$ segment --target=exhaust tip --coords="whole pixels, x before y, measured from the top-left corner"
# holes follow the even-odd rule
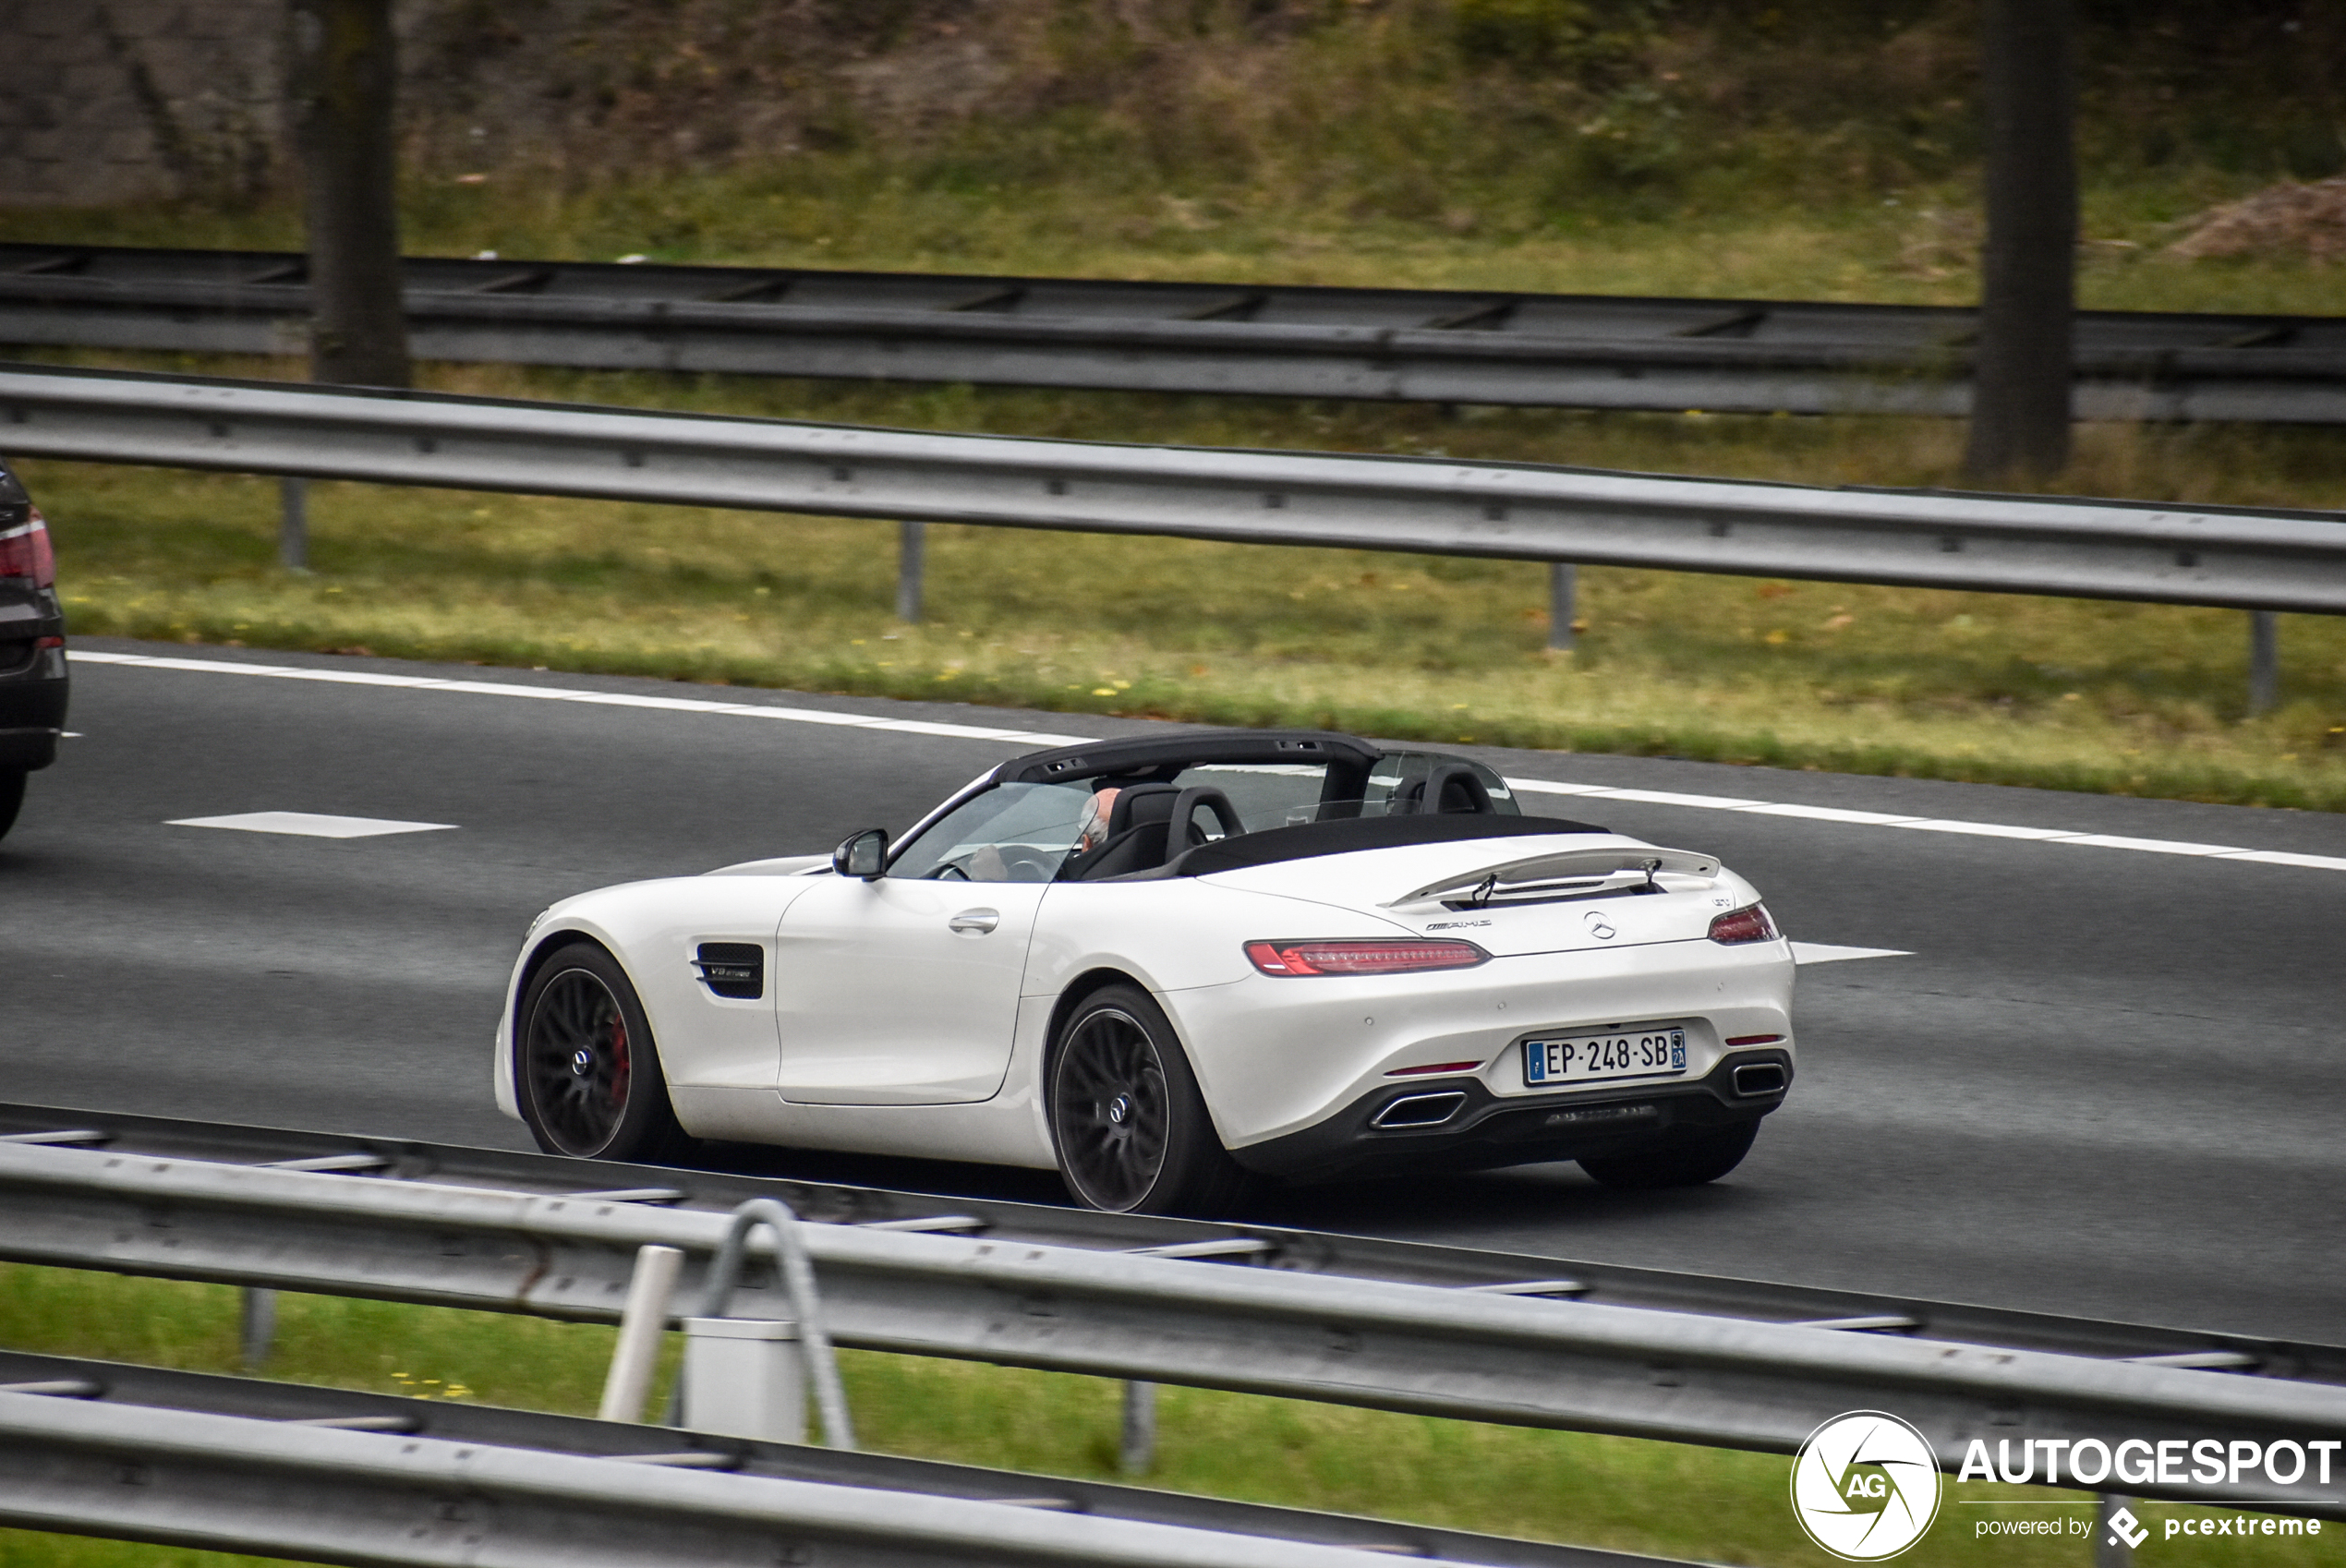
[[[1412,1128],[1433,1127],[1448,1121],[1463,1105],[1468,1096],[1461,1091],[1403,1096],[1388,1104],[1373,1117],[1370,1126],[1380,1128]]]
[[[1755,1096],[1782,1092],[1788,1085],[1788,1073],[1780,1063],[1756,1063],[1740,1066],[1733,1069],[1732,1083],[1735,1092],[1740,1096]]]

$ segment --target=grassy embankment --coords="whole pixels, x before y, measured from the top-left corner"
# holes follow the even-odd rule
[[[1801,1537],[1784,1500],[1784,1459],[1639,1441],[1512,1429],[1174,1388],[1161,1390],[1158,1464],[1144,1484],[1179,1490],[1716,1562],[1826,1568],[1832,1561]],[[611,1331],[528,1319],[289,1295],[280,1298],[280,1346],[268,1373],[288,1381],[586,1415],[596,1407]],[[842,1367],[862,1441],[878,1451],[1047,1474],[1115,1478],[1119,1417],[1117,1386],[1098,1380],[850,1351]],[[0,1345],[208,1371],[236,1371],[236,1302],[233,1289],[0,1264]],[[1969,1484],[1949,1487],[1941,1519],[1905,1560],[1921,1567],[1986,1563],[2067,1568],[2089,1553],[2074,1540],[1979,1542],[1971,1533],[1978,1502],[2068,1497],[2047,1490]],[[222,1568],[248,1559],[0,1531],[0,1563],[61,1568]],[[2186,1564],[2346,1562],[2346,1529],[2321,1536],[2236,1552],[2197,1538],[2162,1545],[2160,1559]]]
[[[1961,302],[1976,297],[1976,87],[1968,12],[1948,6],[1582,6],[1566,0],[1389,0],[1360,6],[1172,6],[942,8],[818,8],[814,31],[734,6],[617,7],[606,25],[569,40],[457,18],[417,42],[405,232],[418,251],[1371,283]],[[892,543],[886,525],[335,486],[315,496],[317,575],[290,579],[270,566],[274,494],[262,483],[33,463],[79,631],[581,669],[1214,721],[1324,723],[1401,736],[1628,752],[2346,810],[2346,630],[2324,617],[2283,621],[2281,709],[2245,718],[2245,620],[2238,613],[1590,569],[1578,652],[1548,655],[1541,569],[1502,563],[946,528],[933,537],[929,622],[891,622]],[[1085,439],[1415,452],[1841,483],[1951,484],[1962,434],[1950,421],[1612,416],[725,380],[436,368],[432,385],[511,394]],[[2085,304],[2124,308],[2336,310],[2336,266],[2290,251],[2184,262],[2164,253],[2183,217],[2283,175],[2328,174],[2342,161],[2321,41],[2182,7],[2089,19],[2084,40]],[[2346,436],[2328,431],[2085,427],[2069,492],[2327,509],[2346,503]],[[300,225],[285,199],[264,199],[88,211],[0,212],[0,235],[172,244],[296,245]],[[296,365],[212,360],[211,369],[296,375]]]

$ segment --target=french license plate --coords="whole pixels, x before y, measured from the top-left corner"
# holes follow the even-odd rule
[[[1566,1035],[1525,1040],[1523,1047],[1524,1081],[1527,1087],[1582,1082],[1620,1078],[1682,1075],[1687,1066],[1684,1030],[1657,1028],[1593,1034]]]

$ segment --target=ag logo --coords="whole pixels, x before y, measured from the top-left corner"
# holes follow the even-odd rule
[[[1794,1461],[1790,1494],[1796,1517],[1810,1538],[1825,1550],[1847,1561],[1872,1562],[1893,1557],[1917,1541],[1931,1525],[1940,1505],[1941,1482],[1935,1456],[1927,1440],[1910,1424],[1881,1412],[1859,1411],[1834,1417],[1809,1434]]]

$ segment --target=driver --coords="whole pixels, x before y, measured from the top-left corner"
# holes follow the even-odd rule
[[[1079,855],[1096,848],[1106,838],[1115,802],[1122,791],[1119,787],[1110,786],[1095,791],[1089,799],[1079,822],[1073,853]]]

